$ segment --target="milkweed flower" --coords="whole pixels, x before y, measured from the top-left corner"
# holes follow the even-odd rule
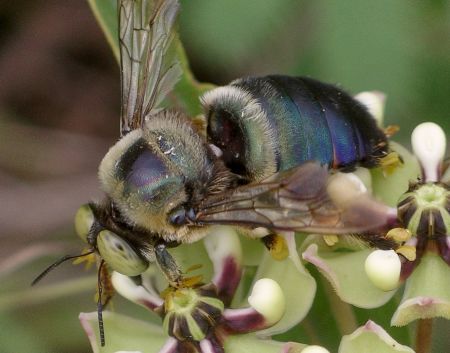
[[[149,271],[136,279],[114,272],[112,276],[112,282],[117,292],[128,299],[148,309],[162,318],[163,325],[149,328],[148,331],[154,333],[155,337],[146,333],[146,344],[139,348],[145,347],[145,352],[173,353],[180,352],[197,352],[204,353],[227,352],[242,352],[243,347],[248,347],[247,352],[256,352],[260,349],[269,352],[298,352],[303,345],[291,342],[285,343],[259,338],[252,332],[260,331],[276,324],[285,313],[285,298],[282,289],[274,280],[267,278],[256,280],[247,299],[247,305],[234,308],[230,306],[241,280],[242,270],[242,251],[238,236],[230,227],[218,227],[204,242],[205,251],[212,261],[213,269],[210,283],[202,285],[197,284],[176,289],[171,288],[162,290],[159,271]],[[106,345],[108,352],[134,349],[135,340],[129,341],[122,346],[121,336],[125,333],[108,328],[109,322],[133,325],[128,318],[119,317],[115,314],[107,312],[104,316],[107,336]],[[90,339],[95,352],[99,350],[97,338],[90,322],[95,321],[91,314],[81,314],[80,319]],[[196,260],[202,260],[203,254],[199,251],[200,245],[190,245],[188,249],[199,255]]]
[[[445,170],[443,162],[446,145],[445,134],[439,126],[433,123],[425,123],[418,126],[412,133],[413,156],[398,145],[394,145],[404,160],[406,168],[400,168],[391,175],[385,176],[379,171],[373,171],[368,184],[374,195],[390,206],[398,206],[391,209],[393,224],[391,231],[385,230],[386,236],[395,238],[398,242],[398,250],[373,250],[359,244],[357,240],[345,237],[331,246],[324,240],[310,235],[300,248],[303,259],[316,266],[319,270],[330,282],[341,299],[356,306],[366,308],[374,308],[382,305],[390,299],[401,284],[405,283],[403,297],[391,320],[392,326],[404,326],[415,320],[439,317],[450,319],[450,214],[449,170]],[[404,178],[408,172],[410,177]]]
[[[300,323],[307,315],[314,301],[317,287],[316,280],[305,267],[307,263],[314,265],[329,280],[339,297],[344,301],[363,308],[375,308],[384,304],[395,294],[395,290],[387,291],[376,287],[367,276],[364,270],[364,262],[372,250],[353,237],[340,237],[311,235],[305,239],[290,233],[283,234],[289,251],[289,258],[282,261],[274,259],[261,243],[253,240],[237,237],[235,231],[225,227],[219,227],[203,241],[171,249],[183,269],[189,268],[196,264],[202,264],[202,274],[207,284],[167,291],[158,269],[153,265],[144,275],[133,278],[114,273],[112,277],[114,286],[119,294],[148,309],[156,315],[150,315],[151,321],[162,320],[163,325],[137,321],[125,316],[109,312],[105,313],[106,348],[102,351],[99,347],[96,326],[96,313],[79,315],[81,322],[90,339],[94,352],[139,352],[143,353],[210,352],[287,352],[322,353],[329,352],[325,348],[315,345],[308,346],[294,342],[279,342],[270,338],[274,335],[285,332]],[[396,169],[386,177],[381,171],[358,170],[353,174],[342,174],[346,179],[363,193],[369,192],[379,196],[383,190],[387,196],[381,199],[388,205],[389,219],[396,220],[397,214],[395,206],[400,191],[408,188],[408,180],[417,178],[420,169],[414,157],[402,146],[392,143],[392,148],[403,157],[405,167]],[[372,321],[368,322],[342,338],[339,350],[347,353],[360,352],[360,345],[383,349],[387,352],[413,352],[410,348],[397,343],[379,326]],[[362,96],[371,99],[371,109],[378,119],[382,119],[384,97],[380,94]],[[247,288],[253,288],[249,296]]]
[[[325,237],[310,234],[301,244],[298,250],[303,260],[317,268],[322,275],[327,279],[341,300],[360,308],[369,309],[380,307],[386,303],[394,296],[397,285],[390,283],[391,290],[382,289],[374,285],[367,275],[365,269],[366,258],[375,250],[367,246],[367,242],[353,236]],[[420,168],[414,156],[402,146],[391,141],[390,148],[402,157],[403,165],[389,170],[378,168],[370,171],[364,168],[359,168],[353,173],[346,173],[341,176],[355,182],[356,178],[365,185],[364,192],[369,193],[389,207],[386,211],[391,224],[395,224],[397,217],[396,203],[399,197],[408,188],[409,180],[416,180],[420,173]],[[366,105],[381,127],[382,126],[385,97],[381,92],[363,92],[354,97]],[[372,235],[378,242],[375,246],[382,246],[383,244],[378,233]],[[387,241],[385,251],[390,247]],[[398,256],[393,260],[398,261]],[[390,281],[396,282],[395,278]]]
[[[133,278],[113,272],[112,281],[118,293],[135,303],[144,307],[163,319],[163,325],[133,319],[129,317],[108,311],[103,314],[106,336],[106,347],[100,347],[97,324],[97,313],[80,313],[80,320],[95,353],[185,353],[194,352],[209,353],[220,352],[231,353],[235,352],[258,353],[330,353],[326,348],[316,345],[307,345],[295,342],[281,342],[268,338],[265,332],[280,323],[288,311],[302,313],[294,307],[287,307],[286,297],[278,284],[271,279],[259,279],[254,282],[251,293],[247,298],[248,304],[243,307],[234,303],[230,304],[232,298],[239,298],[245,281],[241,276],[242,262],[240,242],[232,230],[222,228],[206,238],[204,248],[213,261],[212,281],[207,284],[165,292],[164,300],[160,295],[161,277],[157,269],[151,270],[139,278]],[[370,320],[349,335],[343,337],[339,348],[340,352],[359,353],[362,346],[369,346],[390,353],[413,353],[413,350],[396,342],[379,326]],[[200,244],[189,245],[198,260],[204,260]],[[295,278],[286,271],[286,277],[297,290]],[[292,263],[291,258],[277,263]],[[181,256],[187,264],[192,262]],[[292,322],[292,316],[288,315],[288,322]],[[282,283],[284,277],[278,272]]]
[[[416,127],[412,135],[412,146],[421,166],[422,176],[418,182],[412,182],[407,192],[399,200],[399,218],[406,228],[410,230],[413,236],[408,244],[416,248],[416,257],[414,261],[405,261],[402,267],[402,276],[406,283],[402,300],[392,319],[392,325],[402,326],[418,319],[428,319],[438,317],[450,318],[450,191],[448,178],[445,174],[443,161],[446,149],[446,137],[444,131],[437,125],[433,123],[423,123]]]

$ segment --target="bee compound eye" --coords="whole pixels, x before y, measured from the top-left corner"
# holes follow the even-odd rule
[[[170,213],[169,217],[169,221],[172,225],[179,226],[185,224],[186,220],[186,210],[183,208],[178,208]]]
[[[94,215],[91,208],[88,204],[83,204],[77,211],[75,215],[75,230],[77,234],[83,241],[87,243],[87,238],[90,230],[94,222]]]
[[[107,230],[102,230],[99,234],[97,240],[97,247],[101,256],[110,267],[115,271],[127,276],[135,276],[144,272],[150,264],[142,258],[126,241],[117,235]]]

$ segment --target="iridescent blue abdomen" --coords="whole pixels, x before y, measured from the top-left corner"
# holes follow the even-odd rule
[[[381,157],[386,156],[388,147],[385,134],[377,127],[374,119],[362,105],[341,89],[309,78],[273,75],[262,77],[253,77],[236,80],[227,86],[218,88],[207,93],[202,99],[205,109],[208,139],[222,150],[224,162],[232,171],[245,177],[249,180],[259,180],[279,171],[291,168],[310,160],[316,160],[335,168],[351,171],[357,165],[372,167],[377,166]]]

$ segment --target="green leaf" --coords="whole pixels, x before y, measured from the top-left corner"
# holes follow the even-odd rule
[[[400,305],[397,309],[392,318],[391,324],[395,326],[401,326],[406,325],[415,320],[428,318],[443,317],[450,320],[450,268],[438,255],[431,253],[427,253],[421,258],[421,262],[413,272],[406,282],[405,291]]]
[[[284,343],[271,340],[259,339],[258,340],[254,334],[249,334],[245,335],[241,335],[231,336],[226,339],[224,346],[226,353],[241,353],[243,352],[250,353],[300,353],[306,346],[302,344],[294,342],[290,342]]]
[[[396,353],[400,352],[415,353],[412,349],[397,342],[381,327],[369,320],[365,325],[359,328],[351,334],[343,337],[339,349],[338,353]]]
[[[177,49],[177,56],[180,61],[183,72],[181,78],[167,99],[164,105],[172,107],[175,106],[182,110],[187,114],[192,117],[196,116],[202,113],[199,97],[206,91],[214,87],[212,84],[200,83],[196,81],[190,70],[187,58],[183,47],[178,37],[174,39],[176,41],[175,45]],[[119,52],[118,29],[117,0],[88,0],[92,10],[111,47],[115,57],[119,61],[120,56]]]
[[[96,311],[91,313],[80,313],[80,320],[85,331],[90,341],[94,353],[115,353],[119,351],[138,351],[144,353],[154,353],[159,351],[169,338],[162,331],[161,327],[130,318],[126,316],[110,312],[104,312],[103,320],[104,319],[106,344],[104,347],[100,347],[99,340],[97,315]],[[224,345],[226,353],[239,353],[244,352],[253,353],[299,353],[305,346],[301,344],[293,342],[279,342],[271,340],[259,339],[253,334],[227,336]]]
[[[104,311],[103,316],[105,335],[105,339],[106,343],[104,347],[100,347],[99,336],[99,332],[97,316],[97,312],[87,313],[81,313],[79,317],[81,323],[90,341],[93,353],[114,353],[118,351],[139,351],[143,353],[153,353],[158,352],[168,338],[163,332],[161,327],[127,317],[127,316],[107,311]]]
[[[381,326],[385,328],[394,339],[405,344],[410,346],[414,343],[415,337],[413,330],[414,330],[414,326],[392,327],[391,322],[392,314],[394,313],[398,306],[403,293],[399,289],[395,294],[393,298],[384,305],[380,307],[369,310],[360,308],[354,308],[355,317],[361,325],[369,320],[374,321]]]
[[[117,0],[88,0],[88,2],[94,15],[98,22],[110,46],[117,61],[119,61],[120,55],[119,51],[118,36],[118,23],[117,4]]]
[[[241,245],[243,249],[243,253],[246,255],[243,258],[243,264],[246,266],[257,266],[260,264],[263,254],[268,251],[263,244],[259,239],[252,239],[247,236],[240,236]]]
[[[402,157],[404,164],[395,169],[392,174],[385,176],[381,168],[373,169],[371,170],[372,176],[372,189],[374,195],[389,206],[396,207],[399,197],[409,189],[409,181],[415,181],[421,174],[420,167],[414,155],[412,154],[405,148],[399,144],[394,142],[390,142],[391,149],[397,152]]]
[[[302,254],[304,259],[317,267],[320,272],[326,277],[333,287],[337,294],[343,301],[362,308],[376,308],[386,303],[395,293],[395,291],[385,292],[375,287],[365,274],[364,265],[365,260],[373,249],[364,248],[357,251],[333,251],[336,249],[325,244],[322,239],[314,235],[307,239],[303,245],[310,244]]]
[[[325,347],[332,352],[336,351],[342,337],[342,330],[334,312],[336,308],[333,306],[339,298],[335,299],[336,295],[331,287],[315,267],[311,265],[308,269],[316,281],[317,288],[312,306],[307,315],[299,324],[288,331],[275,337],[278,340],[293,340]],[[342,320],[352,323],[352,314],[347,313],[342,316],[342,311],[338,307],[339,315]],[[356,323],[350,330],[344,333],[351,333],[358,325]],[[340,304],[350,307],[347,303]]]
[[[278,261],[273,259],[267,251],[262,260],[255,278],[255,281],[261,278],[271,278],[279,284],[285,297],[286,311],[281,320],[273,326],[265,330],[260,331],[259,335],[264,336],[268,336],[284,332],[299,323],[307,314],[312,304],[316,290],[316,284],[314,279],[303,266],[300,260],[294,261],[287,259],[283,261]]]
[[[213,84],[207,83],[200,83],[196,80],[191,72],[186,54],[181,42],[177,45],[177,55],[180,61],[183,72],[179,82],[176,85],[173,92],[169,95],[167,104],[172,104],[180,108],[187,114],[192,117],[199,115],[203,113],[200,103],[199,98],[205,92],[215,87]]]

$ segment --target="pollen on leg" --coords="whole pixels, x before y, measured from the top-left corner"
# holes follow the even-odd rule
[[[91,254],[81,257],[76,258],[72,263],[72,264],[76,265],[80,264],[85,263],[85,269],[87,270],[91,268],[93,266],[92,265],[96,264],[97,260],[97,256],[95,252],[92,252]],[[83,249],[83,253],[87,253],[92,250],[91,249],[90,247],[85,247],[87,248]]]
[[[182,280],[181,287],[184,288],[194,288],[201,284],[202,284],[203,278],[203,276],[201,275],[195,275],[197,276],[192,276],[183,278]]]
[[[403,165],[403,161],[401,157],[397,152],[393,151],[392,151],[385,156],[380,158],[379,164],[381,167],[384,173],[388,175],[393,173],[397,168]]]
[[[202,284],[203,280],[203,276],[201,275],[192,275],[194,276],[185,277],[183,276],[180,282],[180,288],[194,288]],[[201,264],[195,264],[187,269],[184,273],[184,275],[185,275],[192,272],[202,268],[204,266]]]
[[[287,245],[285,240],[282,236],[272,233],[261,239],[273,258],[280,261],[285,259],[288,257],[289,253]]]
[[[397,125],[389,125],[385,128],[384,129],[385,136],[389,138],[396,134],[400,129],[401,128]]]
[[[336,235],[323,235],[323,239],[326,244],[331,247],[337,244],[339,240],[339,237]]]

